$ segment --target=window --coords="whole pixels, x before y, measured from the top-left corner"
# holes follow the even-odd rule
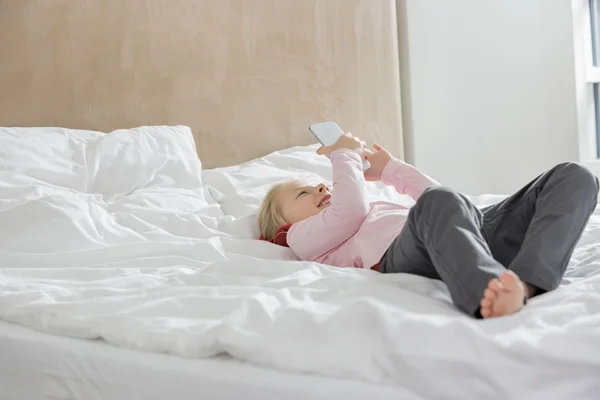
[[[579,160],[592,169],[596,174],[600,174],[600,0],[572,0],[573,9],[575,64],[577,83],[577,101],[579,136]]]
[[[595,118],[594,119],[594,135],[596,140],[595,153],[595,158],[600,158],[600,125],[599,121],[600,115],[600,83],[599,79],[600,43],[600,21],[599,6],[600,0],[589,0],[589,6],[590,44],[589,42],[591,57],[587,60],[591,59],[590,65],[588,67],[588,80],[590,85],[593,85],[594,109]]]

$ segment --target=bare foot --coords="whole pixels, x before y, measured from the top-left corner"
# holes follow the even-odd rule
[[[488,283],[488,288],[484,292],[484,296],[480,303],[480,312],[483,318],[488,318],[492,316],[493,309],[492,306],[498,295],[498,290],[491,288]]]
[[[481,309],[480,313],[485,318],[505,316],[517,312],[523,307],[525,298],[529,289],[519,278],[513,271],[506,271],[497,279],[492,279],[489,283],[480,304]]]

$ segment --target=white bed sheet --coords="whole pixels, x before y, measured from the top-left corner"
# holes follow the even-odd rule
[[[145,400],[250,399],[304,400],[313,399],[420,399],[398,386],[372,384],[358,381],[288,373],[259,367],[223,356],[209,359],[183,359],[171,355],[143,352],[112,346],[104,342],[84,340],[49,335],[0,321],[0,399],[7,400],[78,399],[85,400]]]
[[[181,126],[121,131],[105,137],[91,132],[0,129],[0,319],[47,333],[86,339],[100,339],[120,347],[199,359],[228,354],[236,359],[273,369],[395,385],[424,398],[466,399],[495,398],[598,398],[600,367],[600,214],[597,209],[574,255],[561,288],[532,300],[525,310],[513,316],[486,321],[470,319],[454,309],[443,283],[409,275],[382,275],[372,271],[338,268],[298,261],[288,249],[256,240],[256,209],[266,190],[275,182],[308,171],[327,181],[331,176],[327,159],[314,155],[314,147],[288,149],[239,166],[202,172],[189,131]],[[368,184],[371,200],[384,199],[410,205],[412,200],[380,185]],[[497,195],[473,198],[478,205],[497,201]]]

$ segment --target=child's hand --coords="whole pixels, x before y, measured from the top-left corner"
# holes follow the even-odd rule
[[[329,146],[323,146],[317,149],[317,154],[326,156],[329,158],[332,151],[343,148],[347,149],[354,150],[361,148],[361,147],[366,149],[366,143],[358,138],[349,133],[344,133],[333,145]]]
[[[367,170],[364,173],[365,180],[370,181],[379,181],[383,170],[391,159],[393,158],[390,153],[380,146],[375,143],[374,147],[376,151],[375,153],[366,155],[365,158],[372,166]]]

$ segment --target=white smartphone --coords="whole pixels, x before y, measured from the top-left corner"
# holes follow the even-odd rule
[[[343,131],[335,122],[327,121],[313,124],[309,126],[309,130],[318,141],[324,146],[329,146],[335,144],[339,138],[341,136],[345,133]],[[370,163],[363,159],[363,171],[370,168]]]

